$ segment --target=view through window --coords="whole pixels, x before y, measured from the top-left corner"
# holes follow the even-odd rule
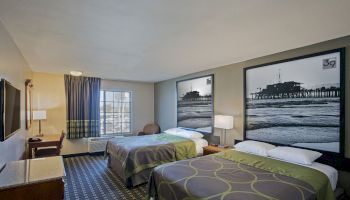
[[[101,135],[106,135],[110,134],[117,135],[123,135],[131,133],[131,92],[123,91],[109,91],[101,90],[100,95],[100,115]]]

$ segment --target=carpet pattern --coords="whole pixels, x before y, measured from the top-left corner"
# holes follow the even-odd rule
[[[122,180],[107,167],[107,160],[104,160],[103,156],[91,156],[88,155],[84,156],[80,156],[74,157],[64,158],[64,162],[66,174],[65,183],[66,181],[65,190],[65,199],[70,200],[91,200],[99,199],[109,200],[113,199],[120,200],[138,200],[145,199],[146,195],[146,185],[142,185],[131,189],[126,188],[123,183]]]

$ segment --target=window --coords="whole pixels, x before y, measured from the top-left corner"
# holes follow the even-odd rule
[[[101,135],[112,134],[118,135],[131,134],[131,92],[119,91],[105,91],[101,90],[100,97],[100,111]]]

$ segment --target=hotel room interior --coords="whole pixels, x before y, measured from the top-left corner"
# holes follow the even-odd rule
[[[350,0],[250,0],[125,1],[117,0],[0,0],[0,200],[27,199],[44,200],[48,199],[185,200],[261,200],[265,199],[298,200],[350,200]]]

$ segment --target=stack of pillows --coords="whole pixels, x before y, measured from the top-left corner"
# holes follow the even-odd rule
[[[253,154],[265,157],[269,157],[293,163],[307,165],[311,165],[317,159],[323,155],[318,152],[304,149],[289,147],[285,147],[281,146],[277,147],[271,144],[266,143],[262,142],[246,140],[235,145],[235,149],[239,151]],[[174,135],[190,139],[194,139],[203,138],[204,135],[196,131],[183,129],[184,128],[172,128],[165,131],[164,132],[168,134]]]
[[[268,157],[285,161],[298,164],[306,165],[310,165],[317,159],[322,156],[322,154],[318,152],[304,149],[289,147],[278,146],[278,147],[274,146],[274,145],[262,142],[255,141],[251,141],[247,140],[249,141],[244,141],[239,143],[234,146],[236,150],[261,156]]]

